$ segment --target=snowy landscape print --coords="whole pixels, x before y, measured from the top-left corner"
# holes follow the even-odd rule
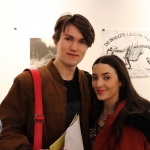
[[[48,42],[52,39],[50,38],[30,38],[30,67],[32,68],[36,68],[46,65],[50,60],[51,59],[56,57],[56,47]]]
[[[131,77],[149,77],[150,75],[150,32],[143,31],[125,30],[106,30],[102,31],[102,55],[116,55],[121,58],[124,62],[126,66]]]

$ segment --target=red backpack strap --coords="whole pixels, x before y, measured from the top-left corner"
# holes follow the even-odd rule
[[[23,71],[30,71],[31,74],[34,82],[34,86],[35,102],[34,118],[35,123],[34,128],[34,139],[33,148],[34,150],[41,149],[42,149],[42,132],[43,128],[42,127],[44,120],[43,110],[42,101],[42,97],[41,82],[40,74],[38,70],[36,69],[30,69],[28,68]]]

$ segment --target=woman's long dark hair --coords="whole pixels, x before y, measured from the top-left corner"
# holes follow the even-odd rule
[[[118,56],[114,55],[104,55],[106,56],[99,57],[94,63],[92,67],[93,69],[94,65],[101,63],[110,65],[113,69],[114,68],[118,76],[119,81],[123,84],[122,85],[120,88],[119,97],[118,103],[117,101],[116,108],[121,101],[126,100],[126,104],[124,108],[121,110],[114,123],[113,130],[115,133],[117,137],[116,141],[119,141],[123,128],[124,123],[125,121],[125,117],[130,114],[136,113],[140,114],[138,113],[144,114],[149,113],[150,106],[150,102],[139,95],[134,88],[130,79],[130,77],[127,69],[125,64]],[[96,122],[98,119],[104,108],[103,103],[104,102],[97,99],[94,105],[93,110],[92,117],[93,115],[93,122]]]

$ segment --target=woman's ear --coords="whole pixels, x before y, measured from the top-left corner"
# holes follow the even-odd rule
[[[119,84],[120,88],[122,86],[122,82],[120,82]]]

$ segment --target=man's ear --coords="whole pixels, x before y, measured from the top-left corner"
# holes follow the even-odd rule
[[[57,47],[57,41],[53,40],[55,47]]]

